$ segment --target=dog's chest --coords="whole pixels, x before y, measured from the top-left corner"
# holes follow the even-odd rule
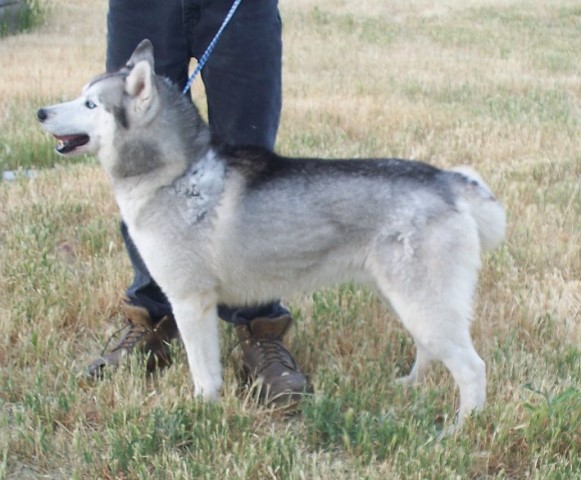
[[[175,180],[170,191],[174,198],[178,208],[184,218],[190,223],[197,223],[207,215],[218,203],[224,189],[224,165],[217,160],[213,152],[209,152],[184,175]]]

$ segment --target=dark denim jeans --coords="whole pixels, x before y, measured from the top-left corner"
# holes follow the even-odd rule
[[[210,128],[216,138],[233,145],[258,145],[271,149],[274,145],[280,118],[281,104],[281,73],[282,51],[281,26],[277,0],[243,0],[236,13],[224,31],[201,74],[206,92]],[[150,39],[154,47],[156,73],[167,77],[181,88],[186,83],[191,58],[200,58],[220,26],[233,0],[109,0],[107,47],[107,71],[113,71],[124,65],[139,42],[145,38]],[[151,277],[126,229],[122,223],[121,230],[134,272],[134,279],[127,292],[130,303],[147,308],[154,322],[171,312],[171,307],[162,291]],[[218,313],[225,320],[236,324],[246,323],[256,317],[275,317],[289,312],[277,302],[272,304],[245,308],[230,306],[219,306]]]

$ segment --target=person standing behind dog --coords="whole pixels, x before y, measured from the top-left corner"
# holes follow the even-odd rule
[[[201,72],[206,92],[209,124],[213,135],[221,141],[233,145],[255,145],[273,149],[280,119],[281,99],[282,30],[277,0],[242,1]],[[220,27],[232,4],[232,0],[109,0],[106,71],[115,71],[122,67],[140,41],[147,37],[154,46],[156,73],[165,76],[181,88],[186,84],[191,57],[199,59]],[[263,384],[262,398],[269,402],[282,403],[295,402],[309,387],[308,382],[282,341],[292,322],[289,311],[278,302],[244,309],[233,306],[219,306],[220,318],[233,324],[240,340],[244,371],[252,377],[259,377]],[[134,272],[134,278],[126,293],[128,298],[120,305],[128,321],[127,330],[116,346],[90,364],[89,375],[100,378],[103,368],[117,366],[124,354],[140,351],[148,355],[148,371],[170,364],[168,343],[179,335],[168,301],[149,273],[122,222],[121,231]]]

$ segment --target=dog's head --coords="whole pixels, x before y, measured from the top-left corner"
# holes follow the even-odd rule
[[[143,40],[137,47],[125,66],[117,72],[99,75],[84,87],[80,96],[72,101],[41,108],[36,112],[44,130],[53,135],[58,141],[56,151],[61,155],[75,155],[83,153],[91,153],[99,156],[112,154],[116,135],[121,131],[146,125],[154,118],[160,107],[159,98],[156,91],[156,82],[154,68],[153,46],[149,40]]]

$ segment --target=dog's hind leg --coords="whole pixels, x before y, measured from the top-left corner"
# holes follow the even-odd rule
[[[460,390],[460,405],[458,414],[457,427],[461,424],[465,416],[484,406],[486,385],[485,364],[475,351],[469,332],[469,319],[460,311],[449,305],[442,305],[442,300],[434,298],[430,301],[421,293],[422,304],[418,304],[418,298],[413,295],[403,295],[396,291],[385,292],[389,297],[390,303],[406,328],[414,338],[417,350],[416,362],[409,375],[397,381],[406,385],[420,381],[431,359],[442,361],[451,373]]]
[[[459,387],[460,393],[460,404],[457,415],[455,427],[457,428],[461,426],[465,418],[473,412],[484,407],[486,396],[486,369],[484,361],[480,358],[474,348],[468,332],[466,332],[466,337],[463,341],[451,343],[446,352],[442,352],[443,356],[442,360],[451,373]],[[454,430],[453,427],[450,432]]]
[[[222,376],[220,359],[219,326],[216,304],[199,296],[188,298],[182,301],[172,301],[172,308],[186,351],[191,375],[193,379],[195,390],[195,395],[207,400],[217,400],[222,386]]]
[[[408,386],[416,384],[422,381],[428,369],[430,363],[432,359],[427,349],[416,342],[416,357],[414,365],[412,369],[408,375],[398,378],[395,382],[404,386]]]
[[[441,360],[450,371],[460,390],[460,402],[457,426],[461,424],[464,417],[473,411],[483,407],[485,400],[486,381],[485,364],[475,351],[470,334],[470,322],[473,296],[476,284],[480,258],[470,245],[463,242],[432,255],[423,256],[421,249],[416,250],[417,255],[404,258],[398,256],[398,263],[388,262],[388,268],[380,267],[380,261],[374,262],[375,277],[379,291],[384,295],[403,324],[413,337],[417,347],[417,359],[411,373],[400,381],[408,384],[420,380],[431,360]],[[425,250],[434,253],[434,248]],[[442,245],[440,236],[438,242]]]

